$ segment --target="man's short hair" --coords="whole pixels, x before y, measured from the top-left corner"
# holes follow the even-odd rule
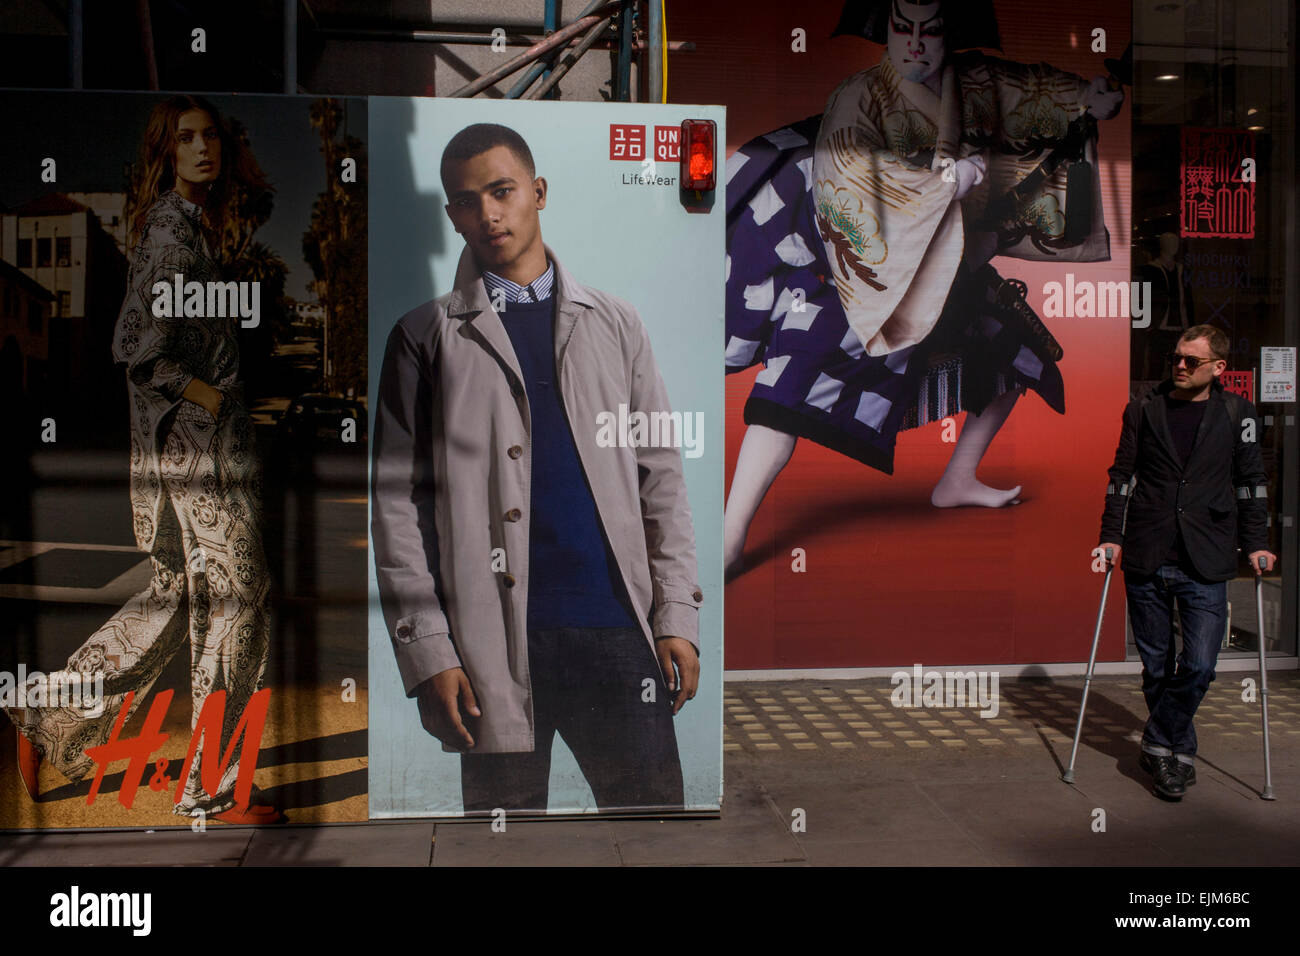
[[[507,147],[528,171],[530,180],[536,177],[535,165],[531,151],[525,141],[515,130],[499,124],[477,123],[466,127],[453,136],[444,149],[440,165],[440,175],[445,189],[450,165],[455,162],[463,162],[499,146]]]
[[[1180,341],[1188,342],[1198,339],[1206,339],[1213,359],[1227,360],[1230,349],[1230,344],[1226,334],[1216,327],[1208,324],[1202,324],[1188,328],[1180,337]]]

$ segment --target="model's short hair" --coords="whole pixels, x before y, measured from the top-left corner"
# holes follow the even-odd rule
[[[1211,354],[1214,359],[1227,360],[1230,350],[1230,343],[1225,333],[1216,327],[1208,324],[1203,324],[1189,327],[1180,337],[1180,341],[1188,342],[1202,338],[1207,340]]]
[[[477,123],[466,127],[454,135],[443,151],[440,166],[440,175],[445,191],[449,168],[452,163],[465,161],[499,146],[507,147],[528,171],[530,179],[536,176],[534,159],[526,142],[515,130],[499,124]]]

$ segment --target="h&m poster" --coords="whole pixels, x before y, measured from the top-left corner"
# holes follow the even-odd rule
[[[238,824],[365,820],[366,296],[366,102],[261,96],[8,92],[3,112],[22,133],[0,144],[0,282],[4,312],[0,333],[6,458],[0,507],[0,702],[8,718],[0,751],[0,828]]]

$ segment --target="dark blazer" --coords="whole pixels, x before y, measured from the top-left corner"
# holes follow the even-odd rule
[[[1168,426],[1164,397],[1174,386],[1169,379],[1127,406],[1102,514],[1100,543],[1113,542],[1123,547],[1121,568],[1127,573],[1152,574],[1163,564],[1180,528],[1193,569],[1204,579],[1220,582],[1235,577],[1238,569],[1237,547],[1247,554],[1268,548],[1267,476],[1263,468],[1259,446],[1261,425],[1254,405],[1215,382],[1188,461],[1181,461]],[[1137,481],[1124,528],[1123,517],[1128,483],[1136,473]]]

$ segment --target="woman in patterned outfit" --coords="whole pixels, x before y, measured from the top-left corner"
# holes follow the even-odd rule
[[[242,401],[236,316],[155,314],[154,284],[178,281],[207,283],[222,278],[208,241],[220,241],[233,202],[270,190],[246,147],[223,124],[216,110],[200,97],[174,96],[157,105],[149,118],[128,215],[133,250],[126,295],[115,330],[113,358],[125,366],[131,417],[131,498],[136,542],[150,556],[154,573],[148,588],[133,597],[68,659],[67,671],[104,677],[104,707],[97,717],[75,707],[26,708],[9,711],[19,730],[19,764],[29,791],[35,798],[37,759],[44,759],[72,781],[95,767],[85,750],[106,742],[128,691],[134,691],[132,711],[139,707],[171,657],[189,646],[194,726],[209,693],[226,692],[221,748],[208,758],[224,756],[246,705],[261,685],[268,658],[269,577],[261,540],[260,475],[252,423]],[[212,794],[199,781],[203,752],[218,742],[204,738],[174,812],[183,815],[204,815],[232,823],[278,822],[280,813],[269,806],[236,806],[234,791],[241,756],[235,754]]]

